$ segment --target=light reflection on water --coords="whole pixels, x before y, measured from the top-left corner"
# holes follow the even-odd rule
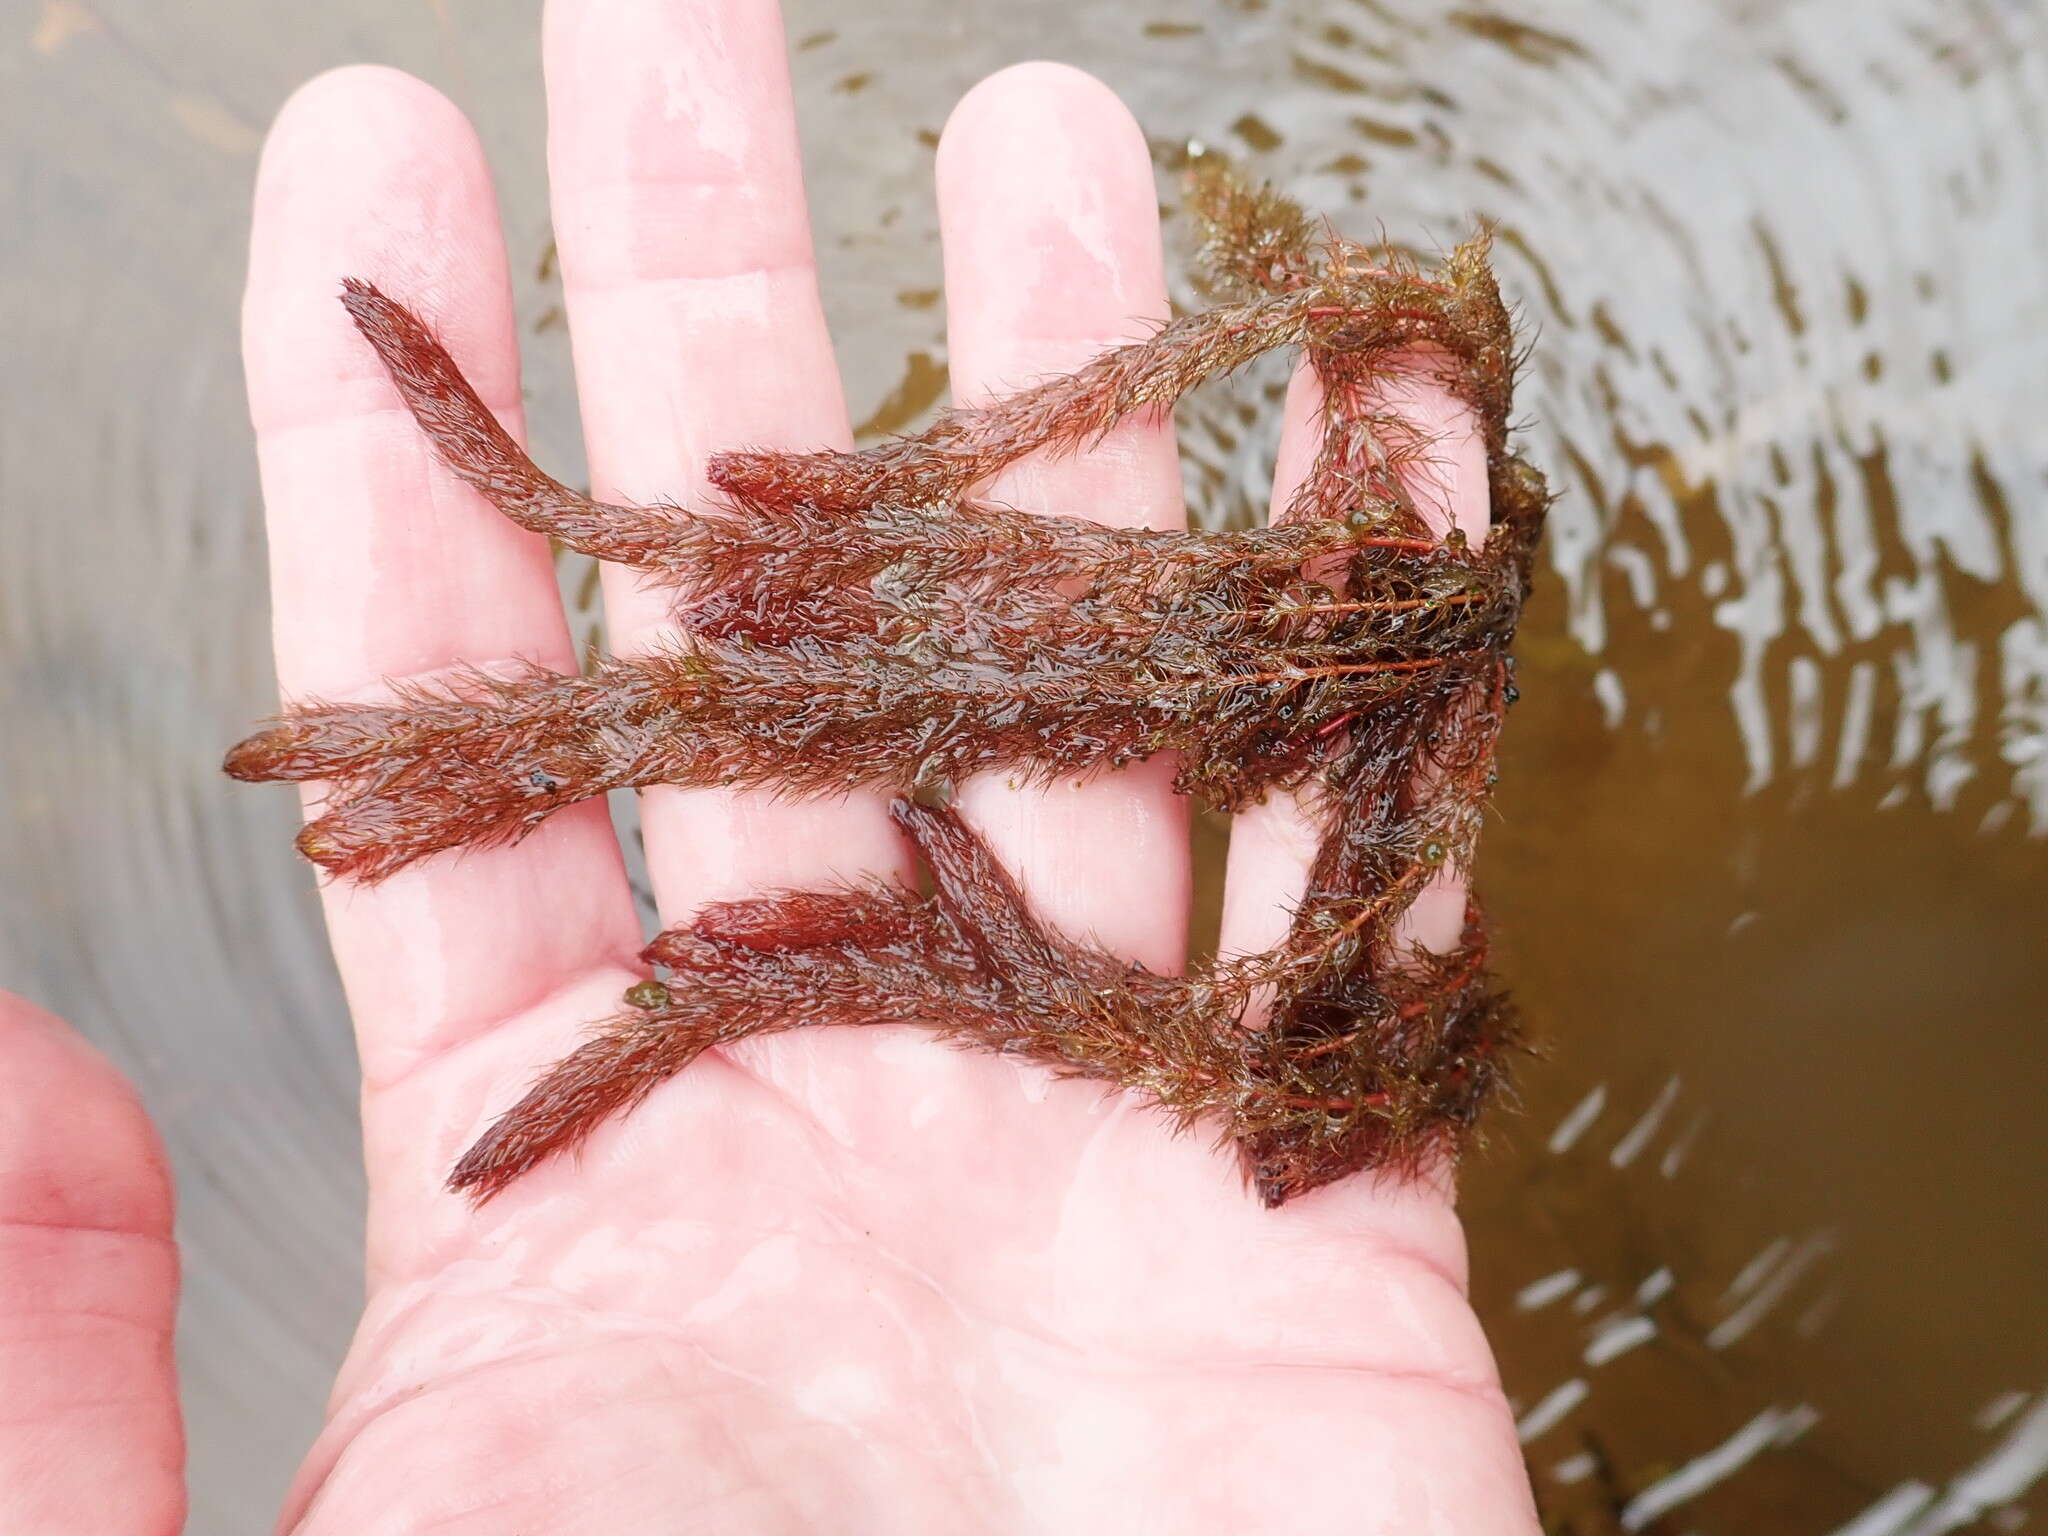
[[[1500,1347],[1545,1508],[1557,1531],[1934,1533],[2020,1499],[2048,1456],[2037,1266],[2020,1248],[2043,1200],[2042,1133],[2019,1086],[2041,1080],[2039,923],[2048,809],[2048,461],[2037,425],[2048,317],[2048,19],[2032,0],[1545,0],[1497,8],[1420,0],[1203,0],[1173,7],[847,6],[787,0],[826,294],[855,417],[871,435],[908,426],[941,399],[945,357],[929,155],[949,103],[988,68],[1049,54],[1101,73],[1135,105],[1167,170],[1190,138],[1238,155],[1344,225],[1429,248],[1492,220],[1498,266],[1536,341],[1520,405],[1560,491],[1484,880],[1503,920],[1509,968],[1548,1051],[1467,1180],[1477,1299]],[[145,1083],[179,1159],[191,1281],[185,1333],[199,1530],[256,1529],[300,1446],[351,1316],[357,1183],[348,1167],[353,1071],[303,875],[284,856],[288,807],[217,783],[217,747],[269,698],[255,504],[232,336],[248,180],[261,124],[293,83],[325,65],[374,56],[435,79],[476,118],[497,166],[528,336],[530,413],[540,458],[571,473],[581,458],[547,231],[530,7],[347,0],[295,16],[287,36],[260,1],[35,0],[0,38],[5,142],[23,246],[0,266],[8,335],[48,369],[1,385],[0,497],[13,551],[0,565],[0,867],[34,876],[0,883],[0,978],[79,1019]],[[1267,369],[1185,413],[1191,497],[1219,521],[1261,505],[1280,370]],[[148,578],[111,605],[98,569],[111,549]],[[587,573],[565,567],[565,595],[594,624]]]

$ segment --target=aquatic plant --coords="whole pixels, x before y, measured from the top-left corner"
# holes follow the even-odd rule
[[[1457,1140],[1502,1078],[1513,1010],[1487,974],[1485,926],[1475,905],[1453,950],[1432,954],[1401,939],[1400,918],[1438,872],[1470,863],[1513,682],[1510,644],[1547,503],[1542,479],[1507,443],[1515,341],[1480,239],[1457,248],[1435,271],[1316,230],[1300,208],[1204,160],[1190,182],[1216,302],[1074,371],[881,446],[851,453],[724,452],[709,467],[719,497],[700,507],[598,503],[541,472],[497,423],[421,320],[370,285],[348,281],[343,301],[429,440],[455,472],[519,525],[668,585],[682,640],[653,654],[595,659],[585,675],[475,670],[394,690],[384,705],[301,703],[229,753],[226,771],[244,780],[326,781],[325,805],[298,837],[301,852],[334,875],[370,882],[446,849],[515,841],[560,807],[645,784],[772,785],[791,792],[895,786],[895,816],[930,875],[930,895],[881,883],[712,904],[647,947],[651,976],[490,1128],[454,1169],[451,1184],[482,1200],[632,1106],[706,1050],[752,1035],[808,1026],[901,1023],[1143,1094],[1183,1125],[1213,1124],[1235,1143],[1248,1180],[1270,1205],[1365,1167],[1411,1167]],[[993,769],[1040,780],[1095,771],[1174,753],[1178,791],[1235,810],[1283,788],[1310,795],[1327,828],[1283,942],[1164,976],[1049,928],[944,795],[960,776]],[[1298,348],[1323,387],[1317,451],[1305,479],[1270,528],[1191,534],[1105,527],[1082,515],[1034,516],[976,498],[975,486],[1025,454],[1079,450],[1134,413],[1169,410],[1194,385],[1278,347]],[[1483,544],[1433,532],[1402,479],[1431,443],[1374,400],[1393,368],[1427,371],[1475,411],[1486,450],[1493,525]]]

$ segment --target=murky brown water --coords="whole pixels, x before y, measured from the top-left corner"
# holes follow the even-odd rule
[[[2048,1335],[2041,1308],[2048,794],[2048,347],[2048,10],[2033,0],[1353,0],[843,5],[787,0],[827,298],[857,419],[896,428],[935,403],[944,374],[929,156],[949,103],[986,69],[1045,54],[1097,71],[1130,99],[1169,159],[1190,136],[1231,149],[1348,223],[1431,244],[1495,218],[1502,272],[1539,336],[1523,409],[1562,489],[1484,881],[1507,928],[1508,966],[1550,1051],[1466,1183],[1476,1280],[1556,1530],[1869,1536],[2016,1527],[2048,1456]],[[198,1532],[258,1531],[313,1424],[357,1297],[352,1058],[306,879],[286,856],[287,799],[234,793],[215,773],[220,745],[270,700],[261,542],[234,336],[249,184],[261,127],[292,84],[328,64],[372,58],[422,73],[470,110],[495,158],[527,324],[530,410],[543,462],[579,463],[565,335],[549,278],[534,7],[497,0],[339,0],[281,11],[266,0],[12,0],[0,22],[0,168],[7,188],[0,313],[13,367],[0,384],[0,980],[74,1017],[142,1081],[179,1162],[190,1281],[184,1335]],[[1250,506],[1272,445],[1257,429],[1270,376],[1188,414],[1189,478],[1219,516]]]

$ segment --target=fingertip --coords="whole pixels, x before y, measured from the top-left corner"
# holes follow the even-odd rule
[[[17,994],[0,990],[0,1042],[9,1042],[20,1036],[44,1036],[68,1033],[67,1027],[53,1014]]]
[[[22,998],[0,991],[0,1224],[86,1228],[167,1237],[171,1223],[171,1187],[163,1151],[154,1127],[127,1077],[66,1023]]]
[[[375,281],[439,324],[449,316],[448,344],[475,372],[474,381],[487,401],[517,405],[516,353],[510,342],[510,297],[495,199],[480,141],[460,108],[430,85],[400,70],[354,64],[319,75],[294,92],[277,114],[265,142],[256,180],[248,281],[243,304],[244,351],[254,423],[264,431],[371,407],[387,387],[376,359],[357,343],[337,301],[346,279]]]
[[[941,136],[935,171],[944,243],[950,345],[957,379],[1013,384],[1073,366],[1106,345],[1133,339],[1168,315],[1156,188],[1147,141],[1129,109],[1103,81],[1070,66],[1043,62],[1014,65],[980,81],[956,106]]]
[[[347,227],[337,216],[308,220],[307,214],[359,205],[388,188],[395,175],[412,173],[450,155],[481,160],[481,149],[471,125],[456,105],[431,85],[401,70],[379,65],[348,65],[320,73],[294,90],[278,111],[265,138],[255,183],[256,255],[271,255],[276,248],[265,239],[280,227]]]
[[[157,1135],[127,1078],[62,1021],[21,999],[0,991],[0,1381],[8,1430],[0,1439],[0,1526],[11,1532],[171,1532],[184,1528],[183,1453],[172,1342],[179,1290],[169,1175]]]
[[[1142,130],[1125,103],[1103,80],[1081,69],[1055,61],[1039,60],[1013,64],[984,77],[959,99],[942,130],[935,161],[942,190],[966,160],[977,161],[993,155],[1029,164],[1040,160],[1040,143],[1028,135],[1049,129],[1065,140],[1091,138],[1105,159],[1128,161],[1135,156],[1150,161]]]
[[[438,115],[450,125],[465,122],[459,109],[441,92],[418,77],[395,67],[370,63],[336,66],[306,79],[287,96],[273,120],[264,151],[265,169],[279,145],[303,138],[310,127],[316,139],[321,132],[352,131],[359,123],[376,128],[380,113],[402,116],[415,123]]]
[[[543,25],[543,60],[548,99],[550,178],[573,331],[580,308],[588,323],[593,295],[638,285],[800,271],[807,283],[813,258],[785,39],[776,0],[719,0],[715,3],[649,4],[644,0],[550,0]]]

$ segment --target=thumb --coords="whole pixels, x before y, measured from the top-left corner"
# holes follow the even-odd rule
[[[0,992],[0,1530],[78,1536],[171,1536],[184,1522],[183,1437],[175,1390],[172,1339],[178,1284],[168,1173],[154,1129],[127,1080],[61,1021],[9,993]]]

